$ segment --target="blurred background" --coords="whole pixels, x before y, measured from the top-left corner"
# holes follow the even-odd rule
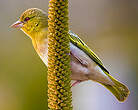
[[[131,92],[131,93],[128,99],[125,103],[119,103],[111,93],[106,89],[100,85],[94,82],[90,81],[84,82],[72,88],[73,94],[73,102],[74,110],[138,110],[138,44],[138,0],[69,0],[70,22],[70,29],[74,32],[78,34],[86,43],[90,48],[94,50],[96,54],[100,57],[104,64],[113,76],[128,86]],[[0,66],[0,110],[47,110],[46,90],[47,80],[46,82],[47,72],[46,74],[47,69],[34,50],[32,46],[31,41],[24,33],[19,30],[9,28],[10,25],[17,20],[22,12],[29,8],[34,7],[44,9],[47,13],[48,7],[48,0],[0,0]]]

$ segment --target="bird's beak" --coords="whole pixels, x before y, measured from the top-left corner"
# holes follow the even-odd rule
[[[23,27],[23,22],[22,22],[18,20],[19,21],[17,21],[10,26],[12,28],[19,28],[19,29]]]

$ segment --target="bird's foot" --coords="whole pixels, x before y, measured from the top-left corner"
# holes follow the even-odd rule
[[[72,87],[73,87],[80,83],[82,81],[78,80],[74,82],[71,86]]]

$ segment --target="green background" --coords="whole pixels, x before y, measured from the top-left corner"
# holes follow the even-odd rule
[[[138,65],[138,1],[136,0],[95,0],[69,0],[70,24],[70,29],[76,33],[79,33],[80,37],[91,47],[104,63],[107,68],[111,73],[114,77],[126,84],[130,88],[131,93],[128,99],[125,103],[118,103],[116,99],[110,94],[110,92],[98,84],[94,82],[88,81],[80,84],[72,88],[73,94],[73,100],[74,110],[136,110],[138,106],[137,107],[138,97]],[[33,48],[31,41],[24,33],[19,30],[9,28],[10,25],[17,20],[22,12],[29,8],[34,7],[41,8],[47,12],[48,8],[48,0],[0,0],[0,66],[0,110],[47,110],[46,94],[47,76],[47,69]]]

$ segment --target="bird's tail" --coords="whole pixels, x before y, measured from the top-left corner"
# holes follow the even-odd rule
[[[112,85],[107,84],[109,85],[106,84],[101,84],[104,86],[117,98],[120,102],[124,102],[127,98],[130,93],[129,89],[123,84],[118,81],[109,74],[107,72],[106,75],[108,75],[108,76],[112,81],[114,84]]]

